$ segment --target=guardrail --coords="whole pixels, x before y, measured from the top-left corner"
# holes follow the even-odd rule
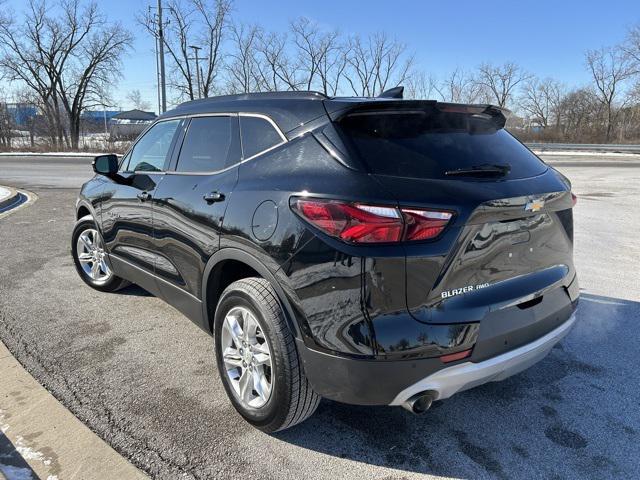
[[[618,144],[578,144],[556,143],[526,143],[527,146],[533,150],[542,151],[574,151],[589,152],[628,153],[636,153],[640,154],[640,145]]]

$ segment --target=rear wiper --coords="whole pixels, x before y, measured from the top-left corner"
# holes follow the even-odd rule
[[[499,164],[484,164],[471,167],[457,169],[455,170],[450,170],[445,172],[445,176],[467,176],[486,177],[505,176],[510,172],[511,166],[507,164],[497,165]]]

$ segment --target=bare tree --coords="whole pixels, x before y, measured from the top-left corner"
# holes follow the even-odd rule
[[[214,94],[218,77],[223,67],[224,58],[222,46],[228,29],[229,17],[232,6],[232,0],[171,0],[166,4],[167,22],[163,37],[164,46],[168,55],[171,77],[170,85],[178,91],[181,98],[192,100],[196,98],[198,93],[196,65],[191,46],[198,46],[207,54],[201,58],[201,81],[200,90],[205,98]],[[152,36],[157,36],[155,13],[149,9],[138,17],[138,21]]]
[[[563,96],[563,87],[558,81],[548,78],[541,80],[535,77],[533,77],[524,82],[522,90],[522,96],[520,102],[521,108],[540,123],[542,127],[546,128],[553,122],[557,128],[559,127],[561,110],[561,103]]]
[[[136,89],[129,92],[126,97],[128,101],[132,104],[134,109],[145,111],[149,110],[151,107],[151,103],[143,99],[141,92],[137,89]]]
[[[596,131],[597,127],[595,119],[600,116],[601,107],[594,90],[590,88],[579,88],[568,93],[561,101],[562,123],[563,133],[565,138],[573,141],[584,141],[586,138],[590,140]]]
[[[194,12],[191,6],[180,0],[172,0],[166,6],[167,24],[164,28],[163,43],[169,58],[170,70],[170,78],[169,85],[178,91],[181,99],[194,100],[196,89],[195,82],[196,78],[194,67],[191,62],[190,40],[197,36],[193,31],[193,22]],[[157,36],[154,13],[148,11],[138,20],[152,35]]]
[[[349,48],[341,40],[339,32],[334,31],[323,35],[321,46],[322,54],[320,59],[318,72],[320,79],[320,91],[326,95],[333,96],[337,95],[345,73],[348,63]]]
[[[488,63],[484,63],[479,66],[476,79],[476,83],[481,87],[486,88],[491,97],[496,101],[497,106],[505,109],[515,92],[516,87],[522,82],[528,79],[531,76],[525,72],[516,64],[512,62],[508,62],[502,65],[495,65]]]
[[[434,92],[437,92],[436,83],[435,79],[430,75],[423,71],[414,72],[406,78],[406,83],[404,95],[406,98],[420,100],[430,99],[434,96]]]
[[[487,102],[485,89],[482,85],[476,82],[472,76],[460,68],[456,68],[443,80],[435,83],[435,88],[443,101],[461,103],[476,103],[484,101]]]
[[[201,79],[201,88],[203,97],[208,97],[214,92],[218,75],[222,69],[222,65],[224,58],[222,47],[225,34],[228,28],[229,17],[232,6],[231,0],[193,0],[194,7],[199,13],[204,27],[199,35],[198,41],[199,45],[207,55],[204,62],[205,67]]]
[[[638,24],[629,29],[625,41],[622,46],[623,51],[629,61],[634,74],[640,73],[640,24]]]
[[[347,50],[341,43],[340,33],[336,30],[325,32],[317,24],[306,18],[302,17],[290,23],[290,29],[292,33],[294,49],[296,53],[296,65],[302,89],[310,90],[316,88],[327,95],[336,95],[339,87],[341,78],[347,66]]]
[[[389,37],[384,33],[377,33],[364,39],[358,34],[350,39],[347,60],[349,70],[345,77],[353,93],[360,96],[376,96],[391,87],[401,84],[409,75],[413,62],[413,57],[407,54],[406,46]]]
[[[30,88],[41,98],[43,106],[54,128],[56,142],[59,146],[65,137],[70,148],[79,148],[80,121],[83,111],[90,106],[102,103],[109,86],[119,75],[122,55],[131,47],[132,35],[118,23],[108,23],[94,2],[84,4],[79,0],[69,0],[58,4],[58,15],[52,12],[45,0],[29,0],[29,10],[22,25],[12,22],[0,28],[0,49],[2,53],[0,67],[10,78],[21,82]],[[61,109],[66,113],[67,132],[61,114]]]
[[[304,87],[304,81],[299,80],[298,73],[299,65],[291,59],[288,53],[288,48],[287,35],[283,33],[267,32],[260,30],[256,44],[257,56],[257,77],[259,81],[259,88],[262,90],[272,91],[281,90],[299,90]]]
[[[14,120],[10,112],[9,113],[7,98],[4,89],[0,89],[0,149],[10,149],[12,145],[13,132],[14,124]]]
[[[591,73],[598,99],[601,104],[604,108],[605,134],[605,138],[607,142],[611,139],[612,131],[619,109],[623,105],[617,105],[616,103],[621,95],[624,82],[630,78],[634,71],[627,55],[626,55],[617,48],[603,48],[598,50],[591,50],[586,53],[585,58],[588,69]]]
[[[225,67],[227,74],[226,89],[228,93],[248,93],[258,90],[259,69],[257,61],[257,44],[260,31],[257,26],[249,26],[240,24],[231,26],[231,48],[228,57],[228,61]]]

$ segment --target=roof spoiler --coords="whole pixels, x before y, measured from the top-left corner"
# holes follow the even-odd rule
[[[357,99],[335,99],[329,103],[326,103],[328,113],[332,121],[338,121],[342,118],[348,115],[359,114],[363,114],[385,110],[433,109],[442,112],[467,114],[480,119],[490,120],[496,128],[501,129],[505,126],[507,117],[511,111],[489,104],[465,104],[441,102],[433,100],[411,100],[389,99],[385,101],[366,100],[360,101],[353,101]]]

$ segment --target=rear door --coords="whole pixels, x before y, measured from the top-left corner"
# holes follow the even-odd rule
[[[158,122],[143,134],[123,160],[119,176],[109,179],[103,193],[102,212],[103,234],[107,252],[116,260],[120,260],[152,274],[156,256],[154,252],[152,204],[151,200],[164,176],[165,168],[168,164],[182,120],[174,119]]]
[[[337,120],[338,132],[347,150],[356,157],[376,181],[395,196],[401,207],[455,212],[441,236],[431,241],[405,243],[406,261],[407,305],[413,316],[422,321],[442,323],[467,322],[482,319],[489,311],[537,297],[547,289],[570,283],[575,273],[572,259],[571,200],[570,187],[566,179],[545,164],[502,128],[504,119],[499,112],[476,107],[403,102],[402,106],[356,110]]]
[[[197,304],[201,299],[202,279],[206,263],[219,247],[221,230],[227,204],[238,177],[238,166],[241,158],[237,114],[199,116],[190,119],[181,145],[177,147],[170,167],[154,195],[154,249],[158,256],[156,264],[156,276],[162,280],[160,286],[164,297],[192,318],[198,315]]]

